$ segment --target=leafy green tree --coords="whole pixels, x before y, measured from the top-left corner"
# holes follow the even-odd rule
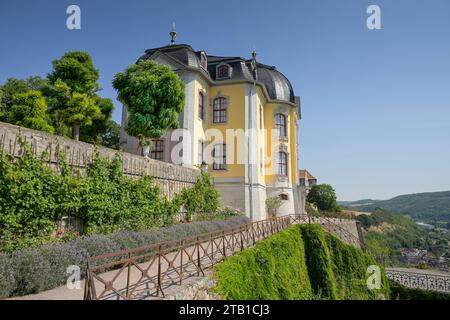
[[[0,103],[5,110],[9,110],[13,103],[13,96],[18,93],[24,93],[30,90],[41,91],[43,87],[45,87],[47,81],[38,76],[32,76],[24,80],[13,78],[8,78],[5,84],[2,86],[3,96]]]
[[[80,132],[80,140],[90,143],[103,145],[103,146],[115,149],[119,149],[120,139],[120,125],[112,120],[112,113],[114,109],[114,106],[111,99],[102,98],[98,97],[99,105],[101,112],[101,117],[93,120],[93,124],[91,126],[87,126],[81,127]]]
[[[81,126],[89,126],[93,124],[93,121],[102,117],[101,110],[99,104],[100,100],[95,93],[101,89],[97,83],[99,76],[99,72],[95,67],[89,54],[85,52],[74,51],[65,53],[61,59],[53,61],[53,72],[49,74],[47,78],[52,87],[47,91],[52,111],[56,113],[55,120],[60,123],[64,123],[72,128],[72,139],[79,140]]]
[[[37,130],[53,133],[55,129],[48,123],[48,117],[46,112],[47,108],[46,100],[39,91],[30,90],[30,91],[23,93],[18,93],[13,96],[11,111],[9,113],[8,118],[11,123]]]
[[[186,221],[191,221],[194,217],[194,215],[209,216],[213,216],[217,211],[220,205],[220,196],[218,192],[214,187],[211,177],[208,172],[202,171],[201,175],[197,179],[193,188],[189,188],[183,189],[178,198],[181,200],[181,204],[186,211]]]
[[[53,72],[48,75],[47,77],[50,83],[54,84],[59,79],[66,83],[72,92],[82,93],[92,95],[101,89],[97,83],[99,76],[99,71],[96,69],[90,56],[87,52],[74,51],[65,53],[61,58],[52,62],[53,66]]]
[[[162,137],[168,129],[178,127],[178,114],[183,111],[185,94],[184,93],[184,85],[180,78],[168,67],[151,60],[142,60],[135,64],[130,66],[123,72],[116,74],[113,82],[113,86],[118,92],[118,98],[122,103],[128,107],[129,116],[126,130],[131,135],[139,138],[142,146],[149,145],[151,140]]]
[[[280,207],[282,203],[282,198],[281,200],[280,196],[272,196],[274,197],[267,198],[266,201],[266,206],[268,211],[272,216],[276,216]]]
[[[319,210],[326,211],[339,211],[339,207],[336,200],[336,196],[335,191],[331,185],[325,184],[319,184],[311,187],[306,200],[310,203],[314,204]]]

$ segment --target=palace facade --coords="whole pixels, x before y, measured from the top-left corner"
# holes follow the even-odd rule
[[[209,171],[220,194],[222,205],[240,209],[255,221],[267,218],[266,199],[270,197],[281,197],[283,203],[277,212],[281,215],[303,212],[299,182],[297,134],[299,121],[301,117],[300,99],[296,96],[288,79],[274,67],[259,63],[254,52],[251,58],[214,56],[204,51],[196,51],[189,45],[172,43],[171,45],[147,50],[140,59],[150,59],[168,66],[179,75],[185,85],[185,108],[179,119],[179,130],[169,130],[164,138],[156,141],[152,147],[149,156],[158,160],[175,163],[190,167],[202,166]],[[138,140],[129,136],[122,128],[121,137],[122,150],[142,155]],[[126,125],[127,109],[124,105],[122,119],[122,123]],[[179,155],[181,160],[174,160],[174,154]],[[182,150],[177,149],[181,142]]]

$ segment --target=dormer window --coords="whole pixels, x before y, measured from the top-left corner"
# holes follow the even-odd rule
[[[220,64],[217,66],[216,73],[216,78],[219,79],[223,79],[230,78],[231,76],[231,68],[229,65],[225,64]]]
[[[201,52],[200,59],[200,63],[202,67],[206,70],[207,68],[207,58],[205,53],[203,52]]]

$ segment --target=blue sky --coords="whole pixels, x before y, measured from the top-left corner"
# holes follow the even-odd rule
[[[101,73],[102,95],[115,101],[114,119],[120,123],[121,107],[111,86],[112,76],[136,60],[147,48],[165,45],[169,42],[168,33],[173,21],[177,23],[178,43],[188,43],[198,50],[203,49],[213,55],[249,56],[254,47],[258,51],[258,61],[275,66],[290,79],[296,93],[302,97],[303,118],[300,124],[300,166],[307,169],[323,183],[331,183],[335,188],[340,200],[354,200],[364,198],[386,199],[401,194],[429,191],[450,190],[450,0],[386,1],[382,0],[302,1],[162,1],[44,0],[38,1],[0,0],[0,84],[10,77],[25,78],[31,75],[45,76],[50,70],[52,60],[71,50],[84,50],[90,53]],[[66,7],[71,4],[80,5],[82,15],[82,30],[69,31],[66,27]],[[372,3],[381,7],[382,30],[368,30],[366,26],[367,8]]]

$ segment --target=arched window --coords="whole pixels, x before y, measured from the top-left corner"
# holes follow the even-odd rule
[[[287,176],[288,174],[288,159],[287,154],[288,153],[280,151],[282,152],[278,152],[277,167],[277,174],[280,176]]]
[[[213,100],[213,123],[223,123],[227,122],[227,112],[226,99],[222,97],[220,97]]]
[[[204,106],[205,98],[203,92],[199,92],[199,118],[203,120],[204,120],[205,109]]]
[[[230,70],[228,65],[219,65],[217,68],[217,79],[226,78],[230,77]]]
[[[287,119],[286,115],[282,114],[276,114],[275,117],[275,127],[277,131],[278,137],[282,138],[286,138],[287,136]]]

